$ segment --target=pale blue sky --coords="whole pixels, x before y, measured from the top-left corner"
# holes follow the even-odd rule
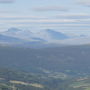
[[[0,31],[3,31],[8,29],[9,28],[14,27],[18,28],[27,29],[35,31],[46,29],[56,29],[54,30],[65,32],[69,34],[73,33],[78,34],[90,34],[90,0],[0,0]]]

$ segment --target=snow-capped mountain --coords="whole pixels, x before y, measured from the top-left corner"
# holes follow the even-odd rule
[[[3,34],[3,35],[15,37],[22,39],[26,39],[29,38],[30,39],[32,35],[32,34],[33,33],[28,30],[23,30],[15,28],[11,28],[9,29],[1,34]]]
[[[15,28],[11,28],[9,29],[1,34],[4,34],[2,35],[10,36],[22,39],[32,41],[30,40],[44,41],[56,40],[60,40],[67,39],[70,37],[60,32],[55,31],[51,29],[42,30],[42,31],[35,33],[34,33],[29,30],[23,30]]]
[[[59,32],[49,29],[46,30],[46,31],[52,39],[58,40],[62,40],[67,39],[70,37],[65,34],[60,32]]]
[[[52,44],[55,45],[53,44],[66,45],[73,45],[88,44],[90,41],[89,42],[90,38],[90,37],[82,36],[78,37],[74,37],[74,38],[67,35],[61,32],[56,31],[51,29],[42,30],[37,32],[33,32],[29,30],[23,30],[15,28],[12,28],[8,29],[8,30],[1,33],[0,36],[0,43],[3,42],[1,43],[5,42],[4,43],[6,42],[10,44],[11,43],[13,43],[26,46],[36,46],[36,47],[44,45],[42,46],[44,46]]]

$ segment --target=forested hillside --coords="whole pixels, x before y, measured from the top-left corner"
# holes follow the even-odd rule
[[[31,72],[44,72],[44,70],[47,70],[57,72],[63,72],[72,74],[79,73],[90,73],[90,46],[88,45],[85,45],[81,46],[71,46],[63,47],[47,48],[38,49],[22,48],[16,48],[4,46],[3,48],[1,45],[0,50],[0,65],[1,67],[5,67],[17,69]]]
[[[0,46],[0,89],[3,90],[90,90],[90,51],[90,46],[88,45],[84,45],[82,46],[73,46],[61,47],[47,48],[37,49],[23,48],[19,48],[4,46]]]

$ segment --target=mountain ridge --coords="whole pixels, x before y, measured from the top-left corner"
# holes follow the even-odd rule
[[[46,47],[50,46],[48,47],[52,46],[51,47],[56,45],[56,46],[71,45],[82,45],[90,43],[89,38],[90,40],[90,37],[85,37],[87,36],[82,35],[79,37],[71,37],[68,35],[64,33],[57,31],[56,31],[52,29],[46,29],[36,33],[37,32],[32,32],[29,30],[24,30],[16,28],[12,28],[8,29],[8,30],[1,33],[0,35],[3,35],[3,38],[7,37],[7,41],[1,42],[0,43],[6,44],[4,43],[7,42],[8,44],[12,44],[11,42],[8,42],[13,38],[12,42],[14,42],[14,43],[13,44],[13,46],[15,42],[16,47],[17,45],[18,47],[18,43],[20,43],[21,46],[29,47],[32,46],[38,47],[42,46],[40,47],[45,47],[46,45]],[[17,44],[16,40],[14,40],[15,38],[19,41]],[[1,40],[2,38],[2,37],[0,38]]]

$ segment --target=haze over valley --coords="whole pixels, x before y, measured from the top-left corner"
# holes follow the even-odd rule
[[[0,90],[90,90],[90,0],[0,0]]]

